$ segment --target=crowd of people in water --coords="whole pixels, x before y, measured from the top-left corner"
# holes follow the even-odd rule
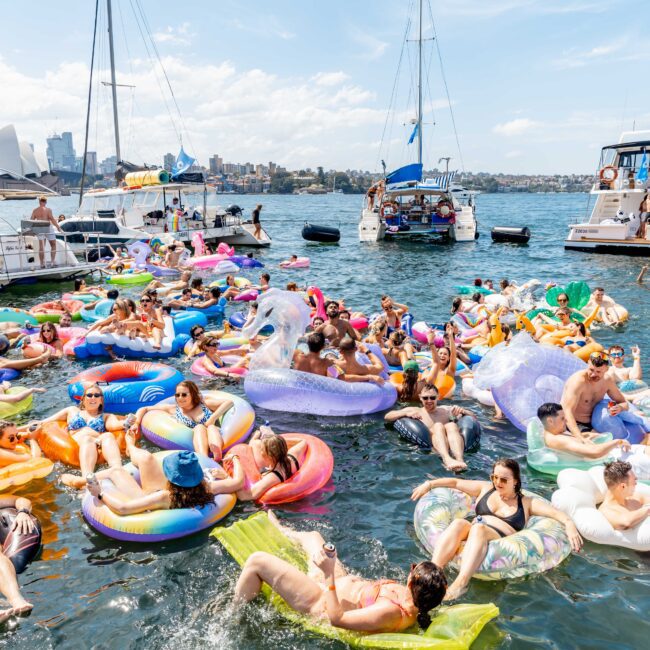
[[[520,289],[510,281],[476,280],[469,290],[452,301],[449,320],[425,332],[420,342],[405,331],[410,307],[384,294],[378,301],[379,314],[358,328],[352,324],[365,318],[337,298],[324,297],[325,318],[315,317],[293,356],[292,369],[345,382],[384,385],[388,366],[400,368],[401,376],[396,385],[399,405],[383,415],[388,424],[407,417],[421,422],[429,432],[431,446],[451,475],[426,481],[414,489],[410,498],[417,500],[433,489],[446,487],[461,491],[476,502],[474,520],[455,519],[442,535],[431,559],[412,566],[405,586],[389,580],[368,581],[349,574],[318,532],[298,532],[282,525],[272,513],[270,521],[304,549],[311,562],[308,576],[277,556],[261,552],[249,556],[235,589],[238,601],[252,601],[266,582],[296,611],[328,619],[335,626],[367,632],[403,631],[417,623],[426,628],[430,621],[429,612],[443,601],[454,601],[465,592],[490,543],[522,530],[533,515],[560,521],[574,552],[580,549],[583,541],[572,519],[543,500],[523,494],[520,465],[512,458],[497,459],[485,480],[465,480],[453,475],[466,470],[465,445],[457,420],[476,413],[458,404],[440,404],[443,377],[472,376],[473,348],[494,342],[510,344],[517,328],[526,329],[535,342],[547,343],[562,330],[561,346],[574,353],[593,342],[590,329],[596,321],[615,328],[625,319],[620,307],[598,286],[580,310],[571,305],[568,293],[557,294],[557,308],[523,321],[518,313],[509,326],[503,318],[510,308],[495,300],[486,305],[486,295],[510,298]],[[43,456],[36,439],[44,427],[61,421],[78,447],[80,474],[64,473],[60,480],[71,489],[86,489],[114,513],[122,516],[151,511],[205,506],[220,494],[235,494],[240,500],[254,500],[297,473],[305,460],[306,448],[300,443],[289,448],[285,439],[266,425],[255,431],[249,443],[261,478],[252,484],[246,481],[238,454],[225,454],[220,420],[234,402],[204,394],[195,382],[185,379],[176,385],[173,403],[155,407],[191,429],[193,450],[170,454],[162,464],[137,443],[143,420],[152,407],[144,406],[126,417],[105,412],[103,388],[96,384],[86,385],[80,403],[63,408],[45,419],[18,426],[7,420],[0,421],[0,466]],[[630,411],[630,405],[649,396],[648,390],[627,395],[620,387],[623,382],[643,379],[640,348],[632,346],[632,365],[626,365],[626,350],[618,344],[589,353],[586,366],[567,379],[560,401],[541,404],[537,412],[546,446],[581,459],[608,459],[603,475],[608,490],[599,510],[616,530],[632,528],[650,515],[650,500],[636,491],[635,463],[646,463],[650,439],[643,417],[637,437],[600,442],[591,424],[593,408],[608,395],[611,416]],[[134,298],[123,296],[118,289],[87,285],[83,279],[75,280],[73,296],[92,296],[87,308],[107,299],[114,301],[109,315],[94,322],[87,330],[152,340],[154,349],[160,349],[167,320],[177,311],[209,308],[237,297],[242,289],[230,274],[221,287],[209,287],[185,268],[177,281],[154,280]],[[210,374],[233,380],[241,378],[233,368],[245,368],[265,337],[258,335],[230,354],[240,358],[228,367],[219,352],[220,341],[232,333],[227,319],[221,328],[210,331],[200,324],[192,327],[186,353],[190,358],[202,354]],[[63,358],[61,331],[74,325],[62,301],[59,323],[42,322],[38,335],[46,350],[29,358],[17,359],[0,356],[0,369],[22,370]],[[29,611],[33,605],[21,596],[14,567],[0,550],[0,590],[10,605],[0,612],[0,620]],[[32,526],[30,501],[21,497],[1,497],[0,508],[17,508],[16,529],[27,530]],[[16,346],[26,333],[13,323],[0,323],[0,333],[8,345]],[[16,401],[43,390],[31,387],[18,394],[8,392],[9,383],[0,384],[0,403]],[[460,567],[455,580],[448,585],[444,570],[464,544]],[[308,307],[316,307],[311,292],[291,281],[284,289],[301,293]],[[181,268],[180,252],[172,245],[165,260],[171,268]],[[263,272],[254,287],[261,295],[271,287],[271,274]],[[205,473],[196,454],[222,462],[222,466]],[[123,454],[139,471],[139,482],[123,466]],[[253,321],[259,303],[250,301],[244,325]],[[460,314],[475,331],[461,338]],[[116,252],[112,270],[119,272],[122,250]],[[103,493],[102,480],[111,480],[116,489]],[[504,417],[497,406],[493,417]]]

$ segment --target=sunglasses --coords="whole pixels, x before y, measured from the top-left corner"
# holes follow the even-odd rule
[[[189,393],[185,392],[178,392],[174,394],[176,398],[182,397],[186,397],[189,396]]]
[[[495,475],[491,475],[491,479],[493,483],[506,484],[511,480],[512,480],[512,477],[504,477]]]
[[[100,393],[87,393],[85,396],[85,397],[90,398],[100,398],[104,396]]]
[[[610,358],[620,358],[624,356],[624,353],[622,352],[614,352],[609,354]]]
[[[568,299],[564,298],[558,298],[557,301],[559,303],[568,303]]]
[[[609,353],[603,352],[592,352],[589,356],[589,360],[592,361],[603,360],[608,362],[610,357]]]
[[[142,303],[148,303],[152,302],[152,300],[148,298],[144,298],[139,301]]]
[[[200,330],[202,331],[196,331],[194,332],[194,336],[197,337],[203,335],[205,333],[204,330]]]
[[[8,437],[8,441],[9,443],[13,443],[17,441],[19,437],[14,434],[13,434],[9,436]]]
[[[218,343],[209,343],[208,345],[207,343],[205,347],[210,348],[216,348],[218,347]]]
[[[436,401],[438,398],[438,396],[432,396],[426,395],[428,396],[422,396],[419,398],[423,401]]]

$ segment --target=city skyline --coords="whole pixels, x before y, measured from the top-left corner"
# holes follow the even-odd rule
[[[276,4],[223,2],[219,12],[204,11],[198,20],[170,0],[161,0],[150,20],[152,41],[158,49],[180,110],[179,115],[172,100],[160,98],[166,78],[147,59],[126,3],[115,1],[117,80],[121,122],[123,158],[136,163],[161,159],[165,152],[178,152],[181,134],[185,149],[205,167],[215,149],[227,160],[274,160],[289,168],[316,167],[379,171],[381,157],[394,169],[413,153],[406,145],[412,112],[400,101],[399,117],[383,143],[390,154],[383,157],[379,147],[403,37],[407,7],[383,0],[374,3],[372,12],[362,3],[352,5],[334,0],[326,12],[280,0]],[[452,156],[452,167],[476,172],[561,173],[594,171],[600,146],[616,141],[622,130],[650,128],[650,115],[643,90],[638,87],[638,66],[650,53],[638,28],[623,20],[620,0],[525,1],[495,0],[487,4],[478,0],[462,0],[451,5],[432,3],[461,149],[456,144],[437,60],[430,61],[430,93],[425,102],[425,166],[433,167],[441,156]],[[16,5],[6,7],[6,20],[15,26],[5,40],[0,63],[0,81],[15,100],[0,107],[0,125],[13,123],[23,139],[38,143],[54,132],[71,131],[79,144],[83,141],[93,10],[89,4],[73,15],[54,6],[44,6],[42,20],[47,32],[26,50],[20,35],[28,29],[27,18]],[[106,47],[99,49],[96,75],[99,85],[94,99],[89,147],[101,160],[114,152],[109,96]],[[604,68],[616,74],[616,89],[601,83]],[[425,15],[425,37],[432,36],[431,19]],[[649,13],[645,6],[634,9],[639,18]],[[57,48],[49,47],[56,36]]]

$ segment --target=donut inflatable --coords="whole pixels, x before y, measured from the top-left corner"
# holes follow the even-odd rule
[[[400,418],[394,422],[394,427],[400,436],[406,440],[417,445],[422,448],[428,450],[432,449],[430,433],[426,425],[420,420],[412,418]],[[477,419],[469,415],[460,417],[457,423],[460,432],[464,440],[464,452],[471,452],[476,451],[480,445],[480,439],[482,431],[480,424]]]
[[[12,563],[17,574],[22,573],[30,562],[38,555],[42,547],[42,532],[40,523],[34,515],[29,515],[35,527],[31,533],[20,533],[13,529],[15,520],[18,515],[16,508],[2,508],[0,512],[0,543],[3,553]]]

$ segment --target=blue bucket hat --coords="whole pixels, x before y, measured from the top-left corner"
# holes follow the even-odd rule
[[[165,457],[162,463],[163,472],[170,483],[182,487],[189,488],[198,486],[203,481],[203,471],[197,455],[193,452],[187,451],[181,451],[169,455]]]

